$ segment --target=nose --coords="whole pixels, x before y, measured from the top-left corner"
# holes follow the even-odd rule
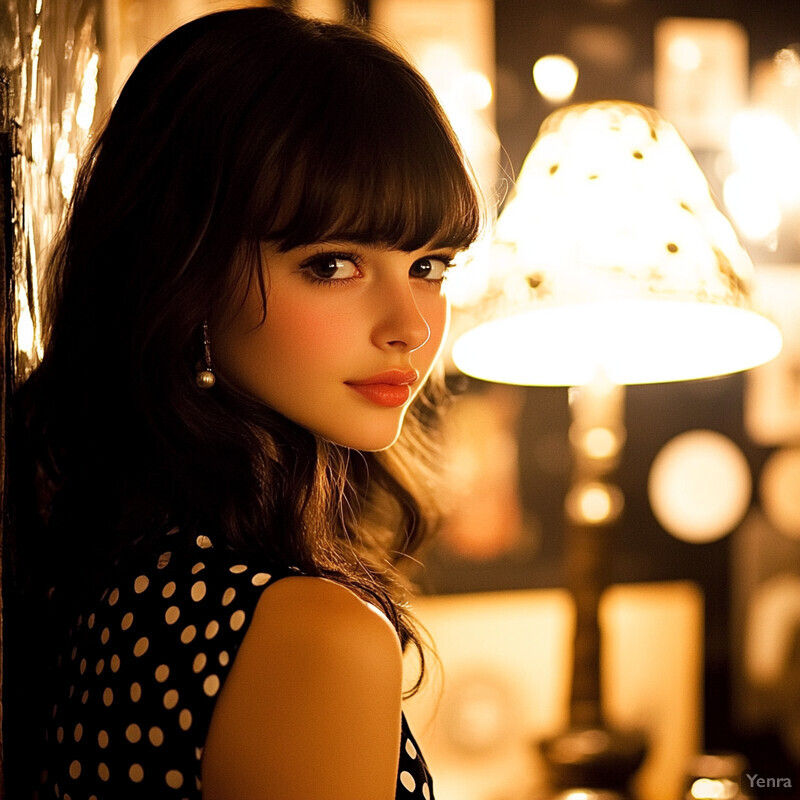
[[[412,352],[422,347],[430,338],[431,330],[415,298],[413,288],[407,283],[401,288],[395,287],[378,299],[381,307],[373,334],[375,345],[383,349],[391,349],[406,352]]]

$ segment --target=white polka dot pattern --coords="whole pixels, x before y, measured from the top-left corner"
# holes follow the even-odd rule
[[[402,735],[396,794],[396,800],[433,800],[432,781],[425,762],[407,724],[404,714],[402,720]]]
[[[78,617],[69,641],[53,660],[59,667],[52,714],[46,734],[47,747],[39,794],[40,800],[72,798],[153,798],[201,800],[201,758],[213,708],[264,587],[290,570],[272,571],[238,557],[205,534],[185,535],[175,527],[152,553],[123,562],[97,604]],[[429,773],[404,719],[396,795],[397,800],[434,800]],[[52,602],[58,602],[58,591],[52,592]]]

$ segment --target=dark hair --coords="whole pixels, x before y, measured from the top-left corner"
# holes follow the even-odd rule
[[[178,28],[148,52],[128,80],[105,127],[80,170],[66,223],[54,246],[44,291],[46,349],[42,363],[21,391],[19,407],[37,463],[50,490],[40,503],[53,578],[78,595],[120,551],[173,524],[219,533],[229,545],[317,575],[330,576],[375,599],[390,615],[404,643],[419,641],[396,596],[396,564],[416,548],[435,518],[425,443],[431,406],[424,398],[411,410],[399,443],[386,453],[361,453],[326,442],[222,381],[208,393],[195,387],[194,371],[202,352],[202,324],[237,280],[263,281],[258,244],[268,239],[285,248],[328,238],[375,242],[410,251],[429,243],[460,248],[474,241],[482,222],[478,194],[453,133],[428,85],[401,56],[359,28],[310,20],[276,8],[251,8],[208,15]]]

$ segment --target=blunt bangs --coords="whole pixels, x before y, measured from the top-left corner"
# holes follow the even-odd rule
[[[325,75],[322,91],[299,93],[280,153],[274,153],[265,165],[255,190],[254,231],[258,238],[275,242],[284,250],[317,241],[342,240],[380,244],[409,252],[426,246],[466,248],[478,237],[484,220],[479,190],[451,127],[425,80],[392,53],[380,55],[393,69],[377,70],[359,53],[335,51],[332,43],[323,49],[321,62],[311,66],[318,82]]]

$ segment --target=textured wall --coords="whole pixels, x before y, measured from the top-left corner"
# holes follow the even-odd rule
[[[15,151],[11,166],[12,242],[14,293],[12,299],[12,317],[15,329],[14,368],[17,377],[22,377],[36,361],[40,342],[37,284],[46,249],[60,221],[65,202],[70,196],[78,158],[87,141],[94,111],[97,92],[99,0],[4,0],[0,6],[0,68],[8,85],[10,122],[13,134]]]
[[[4,545],[8,540],[7,468],[5,443],[8,418],[8,398],[14,385],[26,376],[39,358],[41,336],[38,291],[40,266],[72,190],[77,159],[87,143],[97,95],[98,39],[100,0],[4,0],[0,1],[0,256],[4,274],[0,300],[0,355],[0,536]],[[3,576],[7,575],[13,555],[3,546]],[[0,799],[6,795],[0,771]]]

